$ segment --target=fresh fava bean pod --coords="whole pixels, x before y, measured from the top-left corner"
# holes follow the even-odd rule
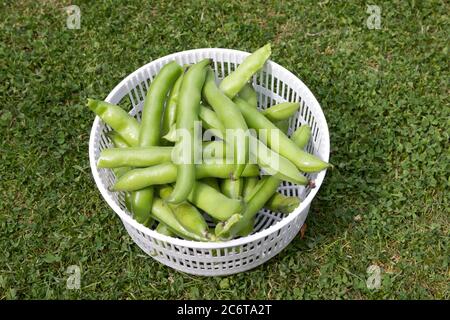
[[[241,178],[236,180],[230,179],[225,179],[221,181],[220,188],[223,194],[230,198],[236,199],[240,199],[242,194],[243,184],[243,178]]]
[[[258,183],[259,179],[256,177],[249,177],[244,179],[244,185],[242,193],[242,197],[245,199],[249,196],[254,188]]]
[[[182,74],[182,67],[175,62],[170,62],[163,67],[151,83],[144,102],[141,119],[141,126],[139,134],[139,147],[149,147],[158,145],[160,141],[161,129],[161,119],[164,107],[164,103],[168,93],[177,79]],[[150,217],[154,192],[152,188],[147,188],[138,190],[131,195],[131,205],[137,221],[146,224],[150,222]]]
[[[259,212],[264,205],[272,196],[277,189],[281,181],[278,178],[271,176],[270,177],[266,176],[261,179],[260,182],[261,185],[256,193],[254,193],[250,200],[246,204],[246,206],[242,214],[242,217],[239,222],[232,227],[230,231],[230,235],[233,236],[237,234],[241,236],[245,236],[249,234],[253,228],[248,226],[253,224],[255,215]]]
[[[171,161],[173,147],[168,147],[152,146],[143,148],[139,147],[121,148],[109,148],[101,151],[97,164],[98,168],[114,168],[126,166],[139,167],[146,167],[166,162]]]
[[[196,168],[194,162],[194,145],[198,144],[197,138],[194,132],[194,126],[196,121],[198,121],[199,108],[201,99],[201,92],[205,81],[207,66],[211,63],[211,59],[205,59],[190,67],[184,75],[179,94],[177,112],[177,118],[176,125],[177,131],[182,131],[180,136],[176,144],[177,148],[180,148],[182,156],[180,158],[177,165],[178,169],[175,187],[172,194],[166,201],[173,203],[179,203],[185,200],[192,189],[196,175],[195,172]]]
[[[268,146],[274,151],[285,157],[297,166],[302,172],[318,172],[331,166],[327,163],[315,156],[306,152],[300,148],[282,132],[268,119],[262,114],[250,106],[241,98],[237,97],[234,100],[241,111],[249,127],[258,130],[268,130],[266,137]]]
[[[138,144],[140,125],[137,120],[128,114],[125,110],[118,106],[113,104],[108,103],[104,101],[96,100],[92,99],[88,99],[87,106],[103,120],[107,124],[114,130],[126,141],[129,146],[137,146]]]
[[[152,204],[153,198],[153,189],[143,189],[141,190],[134,190],[137,192],[131,192],[130,198],[131,210],[136,221],[144,225],[148,226],[151,221],[151,208],[148,207]]]
[[[299,198],[294,196],[286,196],[277,192],[275,192],[273,196],[268,200],[264,206],[265,207],[270,210],[274,212],[280,212],[284,214],[288,214],[292,212],[293,210],[299,206],[301,202]]]
[[[257,153],[256,158],[259,166],[271,175],[274,175],[281,179],[295,183],[305,185],[308,183],[308,179],[303,175],[300,172],[294,164],[289,160],[268,148],[260,141],[254,137],[251,138],[256,140],[255,144]]]
[[[252,85],[250,84],[252,83],[246,83],[243,88],[239,91],[238,96],[244,100],[250,105],[255,108],[257,108],[258,104],[257,94]]]
[[[209,67],[208,69],[206,79],[203,89],[203,95],[208,104],[212,107],[220,120],[226,129],[226,134],[233,136],[231,137],[225,135],[226,139],[231,139],[231,141],[226,141],[233,146],[235,163],[237,164],[236,169],[233,173],[232,179],[238,179],[241,175],[247,161],[249,145],[248,140],[248,127],[242,115],[239,110],[235,105],[216,85],[214,72]]]
[[[176,124],[176,113],[179,93],[181,85],[183,79],[183,75],[178,77],[178,78],[172,88],[168,97],[166,105],[164,112],[162,123],[162,129],[161,136],[165,135],[169,132],[170,128]]]
[[[205,237],[198,236],[198,235],[186,229],[177,219],[174,214],[169,205],[159,198],[155,197],[153,201],[152,210],[152,216],[158,221],[165,224],[173,233],[177,235],[188,240],[205,241],[209,241],[209,239]]]
[[[209,238],[209,229],[207,224],[204,218],[200,212],[191,204],[186,201],[178,204],[168,204],[174,214],[176,218],[180,223],[185,228],[189,231],[201,237]],[[159,191],[160,197],[164,200],[168,198],[172,192],[173,188],[169,186],[163,186]]]
[[[305,148],[309,141],[311,137],[311,127],[308,125],[301,125],[292,135],[291,139],[295,142],[297,146],[301,148]]]
[[[112,189],[115,191],[135,191],[154,185],[167,184],[174,183],[177,178],[177,173],[178,169],[176,165],[170,162],[168,162],[153,166],[144,168],[132,169],[119,178]],[[225,179],[234,171],[235,165],[229,164],[198,164],[196,167],[196,175],[193,180],[209,177],[213,177]],[[259,176],[259,170],[258,165],[248,164],[243,171],[243,176]]]
[[[159,144],[161,133],[161,120],[164,108],[164,103],[167,96],[176,81],[182,73],[183,69],[179,64],[174,61],[164,65],[157,75],[151,83],[145,99],[142,111],[141,124],[141,129],[139,137],[139,146],[144,147],[155,146]]]
[[[206,184],[197,181],[194,183],[194,187],[192,191],[189,195],[188,200],[197,207],[204,211],[209,215],[217,220],[224,221],[228,219],[233,215],[241,212],[244,206],[243,202],[237,199],[232,199],[227,197],[223,194],[211,187]]]
[[[273,106],[261,111],[264,116],[271,121],[274,122],[285,120],[287,120],[296,113],[300,106],[301,105],[297,102],[291,103],[293,102],[285,102],[283,103],[277,104]]]
[[[267,60],[270,56],[271,52],[271,48],[270,44],[266,44],[266,45],[260,48],[244,59],[242,63],[235,70],[222,80],[219,87],[226,96],[232,98],[238,94],[239,92],[251,78],[256,72],[262,68]]]

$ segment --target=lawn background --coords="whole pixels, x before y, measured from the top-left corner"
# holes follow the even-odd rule
[[[449,215],[448,206],[449,174],[449,67],[448,62],[449,4],[444,1],[268,1],[266,5],[242,1],[79,1],[23,1],[2,1],[0,6],[0,299],[47,298],[124,299],[161,298],[312,299],[449,298]],[[131,240],[118,218],[102,199],[91,176],[88,158],[88,138],[94,115],[85,107],[86,97],[103,99],[122,78],[144,64],[170,53],[194,48],[219,47],[252,51],[268,42],[273,44],[272,60],[284,66],[302,79],[317,97],[325,113],[331,134],[331,161],[337,167],[328,172],[324,184],[312,204],[304,238],[297,237],[285,250],[265,264],[251,271],[227,277],[205,278],[182,274],[160,264],[144,254]],[[64,6],[77,4],[81,10],[81,30],[67,30]],[[81,266],[81,290],[68,290],[66,270],[71,265]],[[367,289],[367,267],[378,265],[383,272],[379,290]],[[370,3],[381,7],[381,30],[370,30],[366,24]]]

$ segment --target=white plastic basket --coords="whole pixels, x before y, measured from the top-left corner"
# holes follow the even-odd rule
[[[255,229],[251,235],[225,242],[212,242],[208,243],[191,241],[165,236],[136,222],[125,207],[123,194],[111,192],[107,189],[113,185],[115,179],[111,170],[97,168],[96,164],[101,150],[112,145],[105,134],[109,129],[97,116],[94,121],[90,137],[89,148],[90,165],[97,186],[105,200],[122,221],[127,231],[137,245],[144,251],[158,261],[177,270],[192,274],[207,276],[215,276],[232,274],[248,270],[260,265],[274,256],[287,246],[298,233],[307,216],[311,202],[318,191],[325,176],[325,171],[315,174],[309,174],[308,177],[315,180],[316,187],[313,189],[284,182],[278,190],[285,195],[301,197],[302,201],[299,207],[287,216],[264,209],[257,214]],[[307,123],[312,127],[312,137],[307,147],[308,151],[318,156],[325,161],[329,161],[329,133],[325,117],[317,100],[305,84],[290,72],[272,61],[268,61],[260,72],[253,77],[253,83],[258,95],[260,109],[274,104],[287,101],[300,101],[301,106],[295,117],[291,118],[289,133],[292,133],[299,125]],[[182,65],[194,63],[208,57],[214,60],[212,65],[218,77],[222,78],[236,68],[249,53],[230,49],[209,48],[192,50],[175,53],[158,59],[143,66],[122,80],[111,92],[105,100],[111,103],[118,104],[122,102],[131,103],[132,109],[130,113],[139,119],[145,95],[150,83],[163,65],[174,60]]]

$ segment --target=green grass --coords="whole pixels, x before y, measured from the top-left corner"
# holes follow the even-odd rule
[[[265,6],[237,1],[152,1],[152,5],[125,1],[48,1],[3,1],[0,5],[0,214],[0,299],[31,298],[139,299],[143,298],[294,299],[367,299],[450,298],[448,282],[449,274],[449,114],[448,64],[449,4],[443,1],[371,1],[382,8],[381,30],[369,30],[366,25],[366,2],[328,1],[274,1]],[[297,75],[310,87],[323,107],[331,134],[331,160],[337,167],[328,173],[324,184],[312,205],[304,239],[298,237],[280,254],[254,270],[224,278],[203,278],[179,273],[154,261],[134,245],[118,218],[102,199],[91,176],[88,158],[88,138],[94,115],[84,106],[87,97],[103,99],[122,78],[147,62],[176,51],[206,47],[223,47],[251,51],[270,41],[273,45],[272,59]],[[63,6],[78,4],[82,12],[80,30],[68,30]],[[82,268],[81,290],[66,290],[66,268],[76,264]],[[374,263],[382,268],[382,283],[378,291],[366,288],[367,268]]]

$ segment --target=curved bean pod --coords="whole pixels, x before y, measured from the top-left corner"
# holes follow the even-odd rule
[[[183,78],[183,74],[178,77],[178,78],[172,88],[168,97],[165,108],[162,123],[162,128],[161,137],[167,134],[172,126],[176,124],[176,113],[178,100],[179,92]]]
[[[259,179],[256,177],[247,177],[249,178],[245,178],[244,187],[243,186],[242,196],[245,200],[252,192],[252,191],[258,183]]]
[[[209,67],[208,69],[206,79],[203,89],[203,95],[208,103],[214,110],[225,128],[231,130],[227,130],[226,134],[232,134],[232,141],[228,141],[234,147],[234,160],[237,165],[232,178],[237,179],[240,177],[248,157],[248,139],[247,135],[248,127],[242,115],[239,110],[235,105],[216,85],[214,72]]]
[[[201,237],[209,238],[209,228],[203,216],[194,206],[189,203],[185,201],[179,204],[168,204],[177,219],[187,230]],[[169,186],[165,186],[159,190],[160,197],[164,200],[168,198],[172,192],[173,188]]]
[[[259,112],[250,106],[241,98],[237,97],[235,100],[236,104],[240,109],[245,118],[248,125],[252,128],[257,130],[264,129],[269,130],[269,134],[267,134],[267,143],[270,148],[281,155],[285,157],[297,166],[302,172],[318,172],[331,166],[317,157],[302,150],[269,120]]]
[[[259,140],[253,137],[255,139],[257,152],[256,158],[259,166],[265,170],[266,172],[279,178],[290,182],[305,185],[308,183],[308,179],[303,175],[300,172],[294,164],[289,160],[268,148]]]
[[[253,224],[253,220],[255,216],[264,205],[270,198],[277,189],[280,183],[280,180],[274,177],[263,177],[260,181],[260,185],[259,189],[251,198],[248,202],[242,214],[241,220],[231,228],[230,233],[232,236],[236,234],[241,236],[245,236],[249,234],[253,228],[248,226]]]
[[[183,157],[177,166],[178,170],[175,187],[171,195],[166,201],[173,203],[179,203],[185,200],[192,189],[195,177],[194,150],[194,146],[197,138],[194,133],[194,127],[195,121],[198,121],[199,105],[200,105],[202,88],[205,81],[206,73],[207,69],[205,67],[211,63],[211,59],[205,59],[190,67],[184,75],[180,90],[177,111],[177,119],[176,126],[178,130],[183,130],[183,133],[175,145],[182,150]]]
[[[297,146],[301,148],[305,148],[309,141],[311,137],[311,127],[308,125],[302,125],[292,134],[291,138],[297,145]]]
[[[244,206],[243,202],[237,199],[231,199],[227,197],[213,188],[203,183],[197,181],[194,183],[194,187],[192,191],[188,196],[188,200],[197,207],[204,211],[209,215],[217,220],[224,221],[230,218],[233,214],[240,213]]]
[[[137,146],[138,144],[140,126],[137,120],[130,115],[123,109],[116,105],[108,103],[104,101],[96,100],[92,99],[88,99],[87,106],[94,112],[107,124],[114,130],[126,141],[128,145],[133,146]]]
[[[237,94],[257,71],[261,69],[269,57],[271,53],[271,48],[270,44],[266,44],[266,45],[260,48],[244,59],[242,63],[234,71],[224,78],[220,84],[220,88],[229,98],[233,98]]]
[[[287,120],[296,113],[300,106],[301,105],[297,102],[294,103],[290,102],[283,102],[285,103],[280,103],[268,108],[264,110],[262,110],[262,115],[263,113],[266,117],[266,118],[273,122],[275,122],[283,120]]]
[[[220,188],[223,194],[230,198],[235,199],[240,199],[242,194],[243,186],[243,182],[244,184],[243,178],[241,178],[236,180],[230,179],[225,179],[221,181]]]
[[[172,232],[181,237],[189,240],[204,241],[208,241],[210,240],[204,237],[201,237],[191,232],[184,227],[176,218],[173,212],[168,205],[168,204],[159,198],[155,198],[153,202],[152,209],[152,215],[155,219],[169,227]]]
[[[141,124],[141,128],[139,136],[139,145],[142,147],[154,146],[159,144],[161,133],[161,122],[164,106],[164,102],[169,91],[182,72],[182,67],[174,61],[172,61],[163,66],[151,83],[145,99],[142,111]]]

